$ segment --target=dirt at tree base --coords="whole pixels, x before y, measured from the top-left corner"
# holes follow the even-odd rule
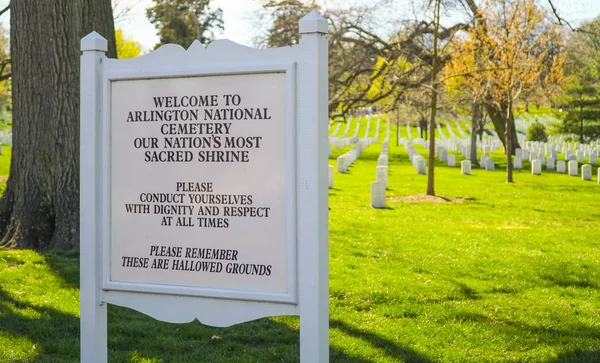
[[[436,203],[449,202],[460,203],[464,202],[473,201],[475,198],[460,198],[440,196],[432,196],[424,194],[418,194],[420,195],[397,196],[386,198],[386,201],[390,201],[394,202],[396,201],[411,202],[432,202]]]

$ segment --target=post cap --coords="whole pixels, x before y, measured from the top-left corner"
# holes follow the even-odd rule
[[[81,39],[81,51],[100,51],[107,52],[107,40],[98,33],[94,31]]]
[[[318,33],[327,34],[328,30],[328,25],[327,20],[320,15],[315,9],[298,21],[299,23],[299,33],[301,34]]]

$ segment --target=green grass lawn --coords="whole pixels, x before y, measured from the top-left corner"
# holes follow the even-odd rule
[[[375,166],[381,143],[367,147],[346,174],[335,173],[335,188],[330,190],[330,355],[333,362],[600,362],[600,184],[550,172],[535,177],[527,169],[515,173],[515,184],[506,184],[503,169],[491,172],[473,168],[473,176],[462,176],[459,169],[436,165],[436,194],[463,200],[443,203],[388,201],[387,208],[378,210],[369,207],[369,183],[375,180]],[[79,362],[79,260],[77,252],[12,250],[0,250],[0,362]],[[162,323],[129,309],[109,305],[108,349],[110,362],[297,362],[299,358],[299,320],[295,317],[267,318],[227,328],[206,327],[199,323],[177,324]],[[391,127],[388,198],[424,194],[427,176],[416,174],[403,147],[395,144],[395,127]],[[385,137],[385,122],[382,118],[380,140]],[[501,154],[496,155],[497,168],[503,167]],[[335,151],[329,161],[333,166],[340,151]],[[426,149],[417,150],[426,158]]]

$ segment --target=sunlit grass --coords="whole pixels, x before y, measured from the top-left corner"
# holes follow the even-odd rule
[[[460,168],[449,168],[437,161],[435,190],[438,195],[462,199],[458,202],[409,202],[388,200],[386,210],[370,208],[369,184],[375,179],[376,160],[382,147],[380,143],[368,146],[346,174],[335,173],[335,188],[329,191],[330,330],[331,362],[596,362],[600,360],[600,233],[600,184],[587,181],[550,171],[536,177],[527,170],[515,171],[515,184],[506,184],[501,151],[493,153],[498,170],[491,172],[474,168],[471,176],[460,175]],[[0,250],[0,362],[79,362],[79,257],[77,252]],[[299,320],[295,316],[264,319],[227,328],[206,327],[196,321],[188,324],[167,324],[128,309],[109,305],[108,351],[110,362],[297,362],[299,358]],[[391,128],[388,199],[425,193],[427,176],[416,174],[403,147],[395,144],[395,125]],[[335,150],[330,160],[331,165],[344,150]],[[385,119],[381,119],[380,140],[385,136]],[[418,150],[425,158],[428,151],[418,145]]]

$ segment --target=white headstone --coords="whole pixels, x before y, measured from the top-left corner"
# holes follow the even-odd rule
[[[576,153],[577,161],[582,162],[585,160],[584,151],[580,150],[577,150],[577,155]]]
[[[448,154],[447,157],[447,165],[450,167],[455,167],[456,165],[456,158],[455,154]]]
[[[371,206],[374,208],[385,208],[385,204],[386,188],[384,184],[376,181],[371,183]]]
[[[376,181],[382,183],[387,189],[388,173],[388,167],[386,166],[377,166],[376,169]]]
[[[494,171],[494,159],[492,158],[487,158],[486,163],[486,170],[489,171]]]
[[[514,169],[518,169],[518,170],[522,169],[522,161],[520,156],[515,156],[514,158],[513,167]]]
[[[461,163],[461,173],[464,175],[471,175],[471,161],[469,160],[462,160]]]
[[[596,164],[597,157],[597,153],[594,151],[593,150],[590,154],[589,159],[589,163],[592,164]]]
[[[518,157],[516,156],[521,157],[522,155],[522,149],[520,148],[516,148],[515,151],[515,157]]]
[[[532,170],[532,174],[537,175],[541,175],[541,164],[540,160],[534,159],[536,160],[532,160],[531,165]]]
[[[482,155],[480,159],[480,164],[481,168],[486,168],[487,166],[487,161],[488,157],[486,155]]]
[[[592,180],[592,166],[589,164],[585,164],[581,166],[582,179],[585,180]]]
[[[417,170],[418,174],[425,175],[426,175],[426,162],[424,158],[420,157],[417,161]]]
[[[329,165],[328,168],[329,189],[332,189],[334,186],[334,167],[331,165]]]
[[[555,159],[551,157],[550,156],[547,160],[546,165],[546,169],[549,170],[554,170],[555,168]]]
[[[556,165],[556,171],[559,173],[565,173],[566,171],[566,164],[565,160],[557,160]]]
[[[347,169],[346,155],[342,155],[337,158],[337,169],[339,173],[345,173]]]
[[[568,163],[568,174],[571,176],[577,176],[578,174],[578,162],[575,160],[570,160]]]

